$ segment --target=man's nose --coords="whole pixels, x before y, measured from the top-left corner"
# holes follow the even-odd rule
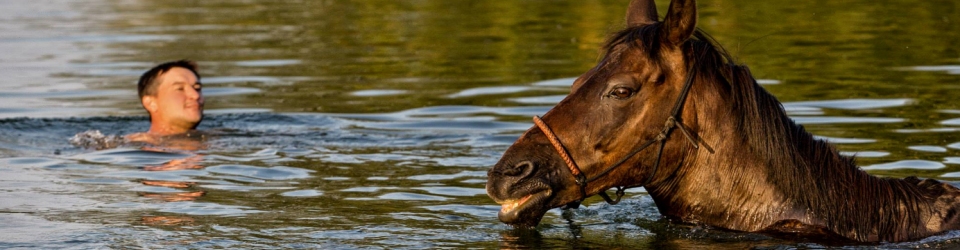
[[[202,99],[202,94],[199,90],[192,88],[188,88],[188,89],[186,92],[186,96],[190,99],[196,100],[198,99]]]

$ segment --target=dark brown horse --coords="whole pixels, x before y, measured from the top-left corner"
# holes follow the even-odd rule
[[[598,194],[611,201],[603,190],[644,186],[655,202],[661,214],[673,220],[741,231],[846,239],[864,242],[897,242],[917,239],[960,228],[960,189],[934,180],[876,178],[860,170],[851,157],[841,155],[828,143],[814,138],[787,116],[780,103],[757,83],[745,66],[738,65],[709,37],[696,28],[697,16],[694,0],[677,0],[672,2],[663,21],[659,21],[653,0],[634,0],[629,6],[626,29],[614,35],[605,48],[606,53],[599,64],[575,80],[569,95],[541,118],[535,117],[536,125],[519,138],[488,173],[487,192],[502,208],[498,219],[509,224],[528,227],[537,225],[547,210],[566,205],[576,206],[586,197]]]

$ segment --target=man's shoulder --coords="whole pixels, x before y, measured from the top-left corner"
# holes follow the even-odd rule
[[[158,141],[157,137],[147,132],[142,132],[138,133],[135,133],[124,136],[124,139],[128,141],[129,142],[142,142],[152,144],[156,144]]]

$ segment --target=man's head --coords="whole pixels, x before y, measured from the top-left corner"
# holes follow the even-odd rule
[[[150,132],[158,134],[174,134],[186,132],[197,127],[202,119],[204,100],[201,90],[200,76],[197,72],[195,63],[191,61],[181,60],[161,64],[151,69],[142,75],[138,83],[138,92],[143,106],[149,113],[151,120]]]

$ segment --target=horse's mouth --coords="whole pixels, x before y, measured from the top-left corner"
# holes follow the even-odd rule
[[[497,201],[502,207],[498,214],[499,220],[507,224],[519,227],[533,227],[537,225],[547,209],[544,204],[552,194],[552,190],[546,190],[530,194],[518,199],[512,199],[501,201]]]

